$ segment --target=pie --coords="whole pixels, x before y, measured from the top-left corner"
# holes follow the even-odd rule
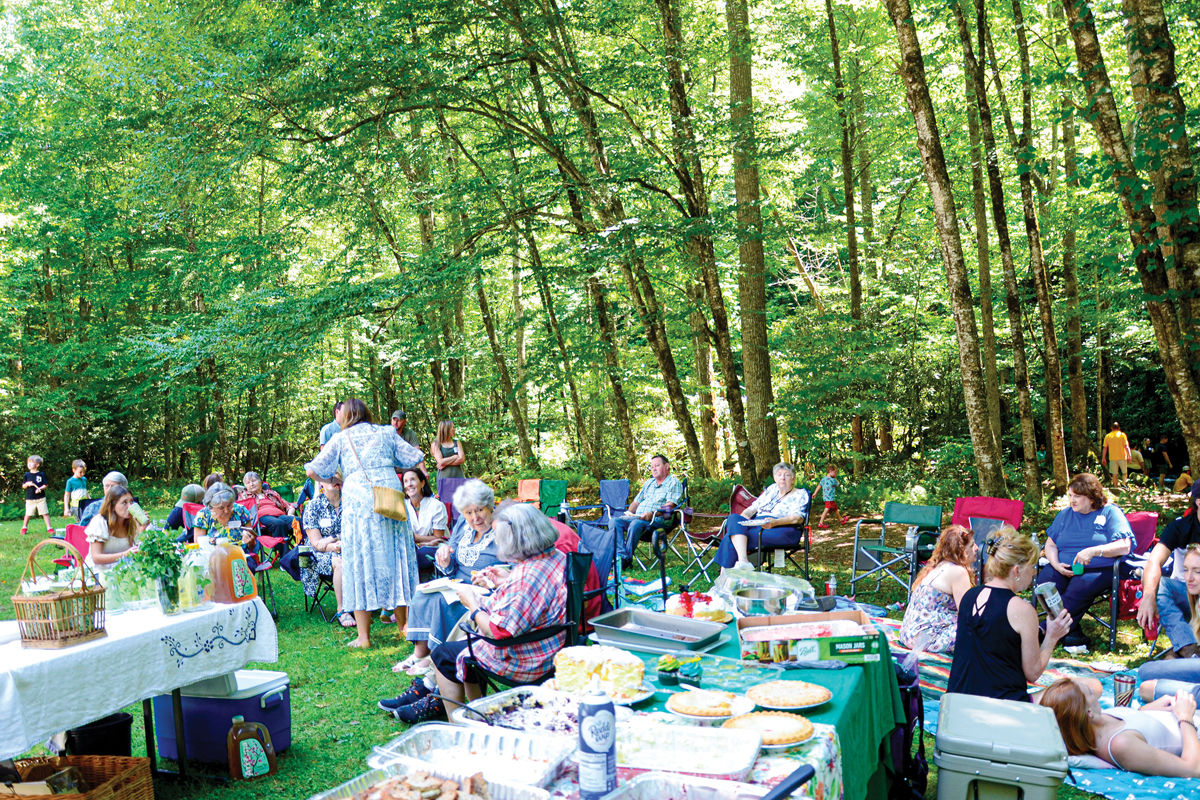
[[[812,736],[814,729],[812,723],[805,717],[785,712],[769,711],[765,712],[757,712],[735,717],[724,722],[721,727],[759,732],[763,745],[781,745],[802,742]]]
[[[668,700],[666,705],[669,710],[686,715],[711,717],[728,716],[732,714],[732,702],[738,696],[729,692],[712,690],[686,691],[673,694]]]
[[[824,687],[801,681],[787,681],[779,680],[759,684],[746,691],[746,697],[763,706],[780,708],[813,706],[828,701],[832,696],[831,691]]]

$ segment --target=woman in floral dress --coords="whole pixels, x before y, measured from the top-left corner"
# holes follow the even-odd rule
[[[306,534],[308,543],[313,549],[310,568],[300,570],[302,586],[306,595],[313,598],[317,596],[321,577],[330,577],[337,603],[336,619],[344,627],[353,627],[355,623],[352,614],[343,610],[342,597],[341,491],[344,480],[339,472],[328,482],[321,482],[323,491],[306,503],[303,511],[302,526]]]
[[[390,425],[373,425],[366,405],[356,398],[344,403],[341,430],[333,436],[314,460],[305,465],[307,475],[315,480],[329,481],[339,470],[344,476],[341,525],[343,610],[353,612],[358,636],[347,645],[362,648],[370,647],[369,630],[373,611],[406,608],[412,598],[418,582],[415,543],[408,524],[374,513],[372,485],[401,489],[396,471],[421,463],[424,454],[399,437]]]
[[[899,633],[899,640],[905,647],[930,653],[948,653],[954,650],[958,620],[958,607],[963,596],[975,583],[972,566],[979,549],[970,530],[960,525],[951,525],[944,529],[927,564],[917,575]]]

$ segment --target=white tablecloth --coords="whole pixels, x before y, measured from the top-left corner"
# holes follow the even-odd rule
[[[12,758],[59,732],[105,717],[141,700],[244,667],[249,662],[276,662],[278,657],[277,631],[264,603],[259,599],[232,605],[215,605],[203,611],[165,616],[156,608],[128,612],[106,618],[107,637],[61,650],[22,649],[19,640],[0,645],[0,758]]]

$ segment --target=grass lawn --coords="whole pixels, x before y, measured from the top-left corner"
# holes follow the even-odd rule
[[[373,746],[387,742],[408,727],[380,711],[375,704],[379,698],[398,694],[411,683],[407,676],[394,676],[389,667],[412,651],[391,625],[373,628],[375,646],[366,652],[344,647],[350,637],[343,629],[304,612],[301,586],[284,576],[275,581],[280,616],[278,622],[280,653],[278,664],[248,664],[252,668],[284,671],[290,676],[292,699],[292,746],[279,759],[279,775],[249,783],[218,785],[197,781],[188,783],[160,782],[155,789],[159,798],[203,798],[207,800],[239,800],[269,796],[303,798],[332,787],[366,770],[365,760]],[[854,522],[832,530],[814,531],[811,575],[814,584],[823,588],[825,577],[834,573],[843,592],[848,589]],[[16,590],[28,553],[39,539],[33,532],[41,523],[35,523],[29,536],[20,536],[20,521],[0,523],[0,619],[12,619],[11,596]],[[1135,665],[1146,658],[1148,647],[1132,623],[1122,623],[1116,659]],[[861,599],[882,606],[905,599],[898,585],[884,585],[880,592],[861,595]],[[125,709],[134,715],[133,755],[145,755],[140,705]],[[1068,786],[1061,789],[1058,798],[1091,797]],[[1102,641],[1098,625],[1088,622],[1084,626],[1096,642]],[[936,771],[933,767],[927,798],[936,798]],[[101,676],[95,682],[97,691],[120,676]],[[926,735],[926,747],[932,768],[933,738]],[[152,509],[155,519],[166,515],[167,509]],[[1108,659],[1114,656],[1102,651],[1090,657]],[[90,690],[83,680],[77,685],[84,691]],[[670,571],[678,580],[677,563]],[[40,745],[33,752],[45,753]]]

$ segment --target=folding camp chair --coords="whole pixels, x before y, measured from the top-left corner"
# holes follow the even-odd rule
[[[65,541],[77,550],[86,561],[89,552],[90,546],[86,538],[86,526],[74,524],[68,524],[65,529]],[[76,567],[74,556],[70,555],[54,559],[55,564],[65,567]]]
[[[681,581],[690,584],[702,576],[711,584],[713,580],[706,571],[713,566],[717,548],[725,533],[728,516],[723,514],[706,514],[692,511],[686,521],[682,522],[669,542],[671,550],[684,564]],[[728,501],[731,513],[741,514],[755,501],[755,496],[742,485],[735,485]],[[690,525],[695,519],[706,520],[703,528]],[[684,498],[683,506],[690,505],[690,498]],[[686,547],[687,553],[681,552],[681,547]]]
[[[187,532],[189,540],[194,541],[194,529],[196,517],[204,508],[203,504],[195,503],[184,503],[181,507],[184,521],[184,526]]]
[[[1140,569],[1136,577],[1121,578],[1122,571],[1129,573],[1144,565],[1146,555],[1157,541],[1156,534],[1159,515],[1153,512],[1130,512],[1126,517],[1134,533],[1134,542],[1130,553],[1115,562],[1112,567],[1112,587],[1094,600],[1086,614],[1108,631],[1110,652],[1115,651],[1118,621],[1122,619],[1132,619],[1136,617],[1136,607],[1122,607],[1121,597],[1128,593],[1122,590],[1127,584],[1136,589],[1141,585]],[[1102,602],[1107,604],[1106,613],[1096,613],[1093,609]]]
[[[288,504],[295,503],[295,491],[293,486],[288,484],[282,484],[275,486],[265,484],[269,488],[273,488]]]
[[[592,554],[592,563],[600,580],[601,613],[620,607],[621,597],[621,566],[618,554],[618,538],[612,525],[604,526],[594,522],[581,521],[572,523],[580,539],[579,551]],[[588,592],[587,600],[591,598],[592,593]]]
[[[1022,501],[980,496],[956,498],[951,524],[963,526],[971,530],[979,550],[973,567],[982,584],[983,568],[986,557],[985,542],[998,528],[1005,524],[1011,525],[1014,529],[1019,529],[1022,522],[1024,505]]]
[[[523,479],[518,481],[518,487],[516,501],[522,503],[531,503],[535,505],[540,505],[540,491],[541,479]]]
[[[919,564],[931,554],[941,527],[942,506],[920,506],[891,502],[886,502],[882,519],[863,519],[856,523],[850,589],[852,595],[859,581],[874,576],[877,582],[875,591],[879,590],[884,576],[891,578],[906,590],[906,601]],[[907,527],[903,547],[888,546],[885,541],[888,524]],[[862,536],[864,526],[870,529],[879,524],[879,537]],[[899,576],[893,568],[899,565],[908,568],[907,580]]]
[[[457,522],[460,516],[457,510],[453,505],[453,500],[455,492],[466,482],[467,478],[439,478],[437,485],[437,493],[438,499],[447,504],[448,519],[451,526]]]
[[[556,519],[565,505],[568,484],[567,480],[541,480],[539,488],[539,504],[544,515]]]
[[[569,524],[576,524],[581,521],[573,518],[578,512],[600,510],[597,519],[590,521],[594,524],[610,528],[615,517],[623,513],[628,504],[629,496],[629,481],[625,479],[617,480],[599,480],[600,503],[595,505],[575,506],[570,506],[560,509],[560,514],[565,522]]]
[[[474,630],[465,618],[458,624],[466,635],[468,650],[466,665],[482,677],[480,689],[485,696],[494,686],[514,687],[529,684],[510,679],[482,667],[472,649],[475,643],[483,640],[493,647],[501,650],[529,643],[543,641],[565,633],[565,646],[575,646],[579,640],[584,614],[585,585],[592,563],[592,554],[576,552],[567,554],[567,566],[566,570],[567,592],[565,621],[516,636],[497,640],[485,636]],[[553,676],[552,665],[550,671],[532,682],[539,684]]]

